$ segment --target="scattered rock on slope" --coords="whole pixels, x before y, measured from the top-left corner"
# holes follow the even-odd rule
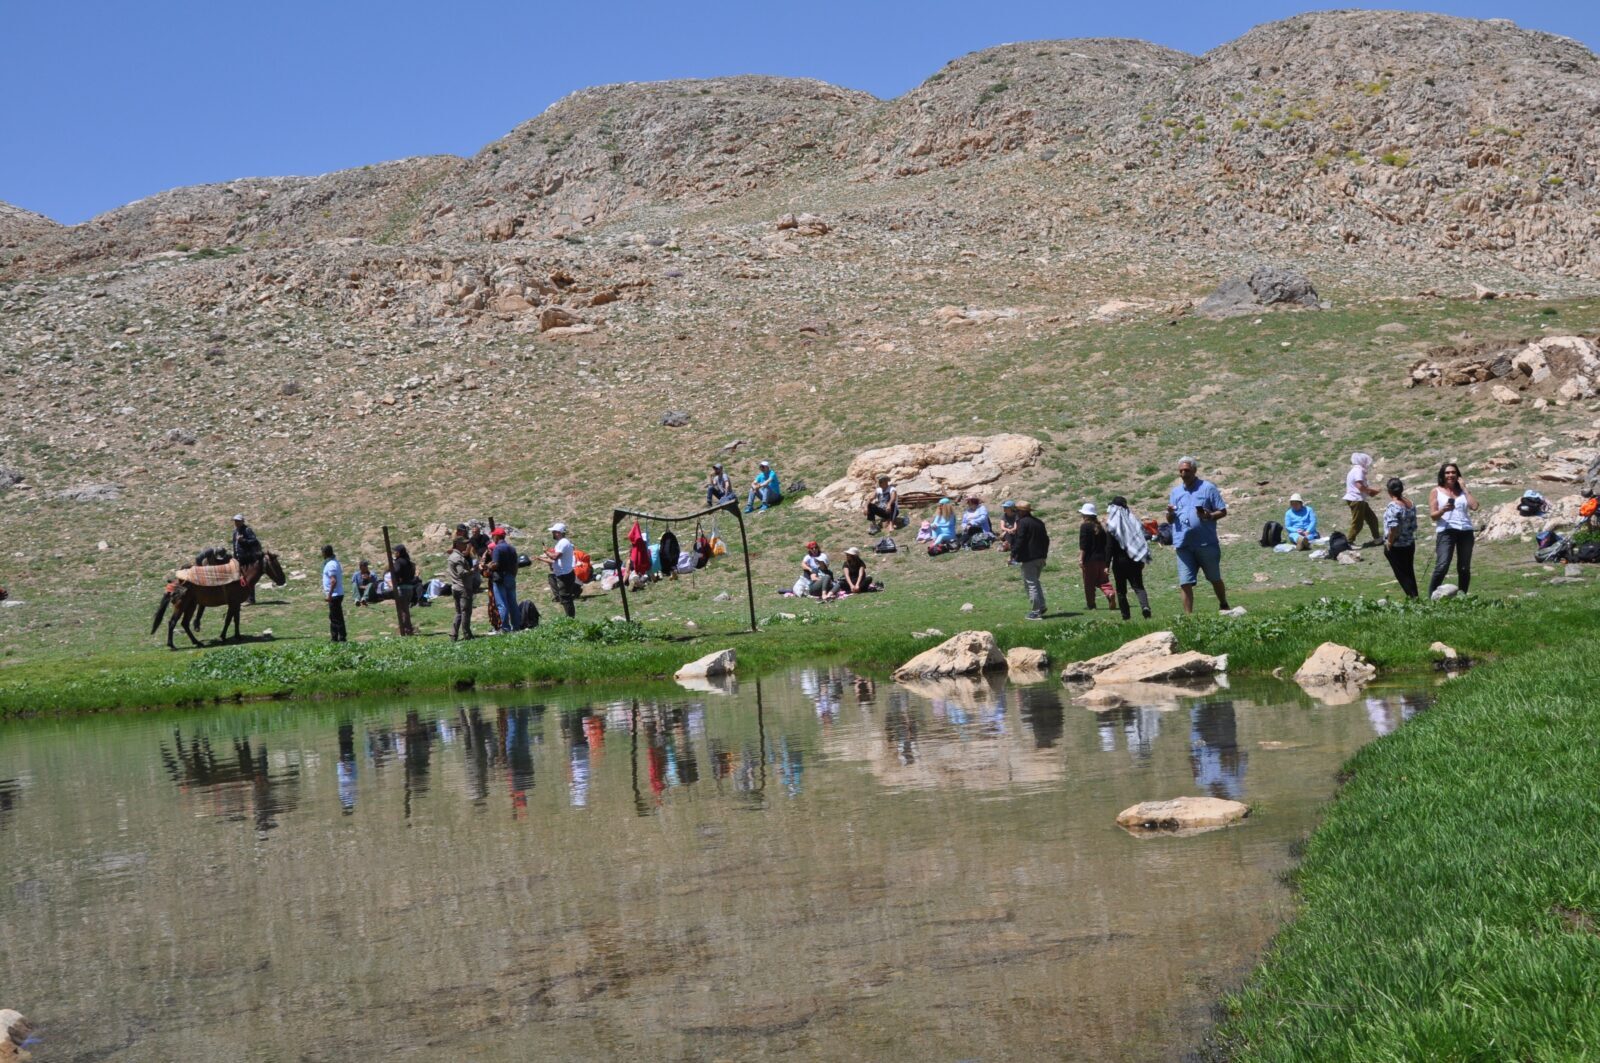
[[[1232,277],[1199,304],[1196,310],[1201,316],[1216,319],[1255,313],[1272,307],[1284,305],[1305,308],[1318,308],[1322,305],[1309,279],[1302,274],[1269,266],[1259,267],[1247,277]]]

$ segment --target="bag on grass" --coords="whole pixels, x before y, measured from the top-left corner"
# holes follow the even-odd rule
[[[1268,521],[1263,526],[1260,541],[1260,545],[1265,548],[1275,547],[1283,542],[1284,526],[1276,521]]]
[[[594,577],[592,559],[587,552],[580,550],[574,550],[574,575],[580,583],[589,583]]]
[[[1569,539],[1554,532],[1550,532],[1538,538],[1535,559],[1539,563],[1558,563],[1566,560],[1572,555],[1572,545]]]
[[[981,550],[987,550],[991,548],[993,543],[992,538],[986,535],[980,534],[972,537],[968,542],[968,549],[976,551]]]
[[[946,542],[936,542],[929,545],[927,549],[929,556],[938,556],[951,551],[953,548],[953,544]]]
[[[1173,545],[1173,529],[1170,522],[1164,522],[1158,525],[1155,541],[1168,546]]]
[[[1517,504],[1517,513],[1524,517],[1537,517],[1545,514],[1547,507],[1546,501],[1540,492],[1529,490],[1524,492]]]
[[[540,621],[540,614],[535,603],[527,598],[519,602],[520,616],[520,630],[527,630],[538,627]]]
[[[1573,555],[1575,560],[1580,563],[1600,563],[1600,542],[1594,541],[1589,541],[1578,546]]]
[[[897,545],[892,537],[882,537],[875,545],[873,549],[875,553],[882,554],[896,553],[898,549]]]
[[[1342,554],[1352,549],[1350,542],[1344,533],[1340,531],[1333,531],[1328,540],[1327,557],[1331,560],[1335,560]]]

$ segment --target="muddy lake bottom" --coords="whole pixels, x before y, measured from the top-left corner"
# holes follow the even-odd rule
[[[1426,692],[1375,689],[1345,705],[1324,705],[1272,680],[1096,714],[1073,702],[1059,685],[989,682],[907,688],[838,669],[800,669],[723,690],[584,702],[578,694],[272,705],[8,724],[0,736],[0,935],[6,950],[0,998],[38,1025],[37,1061],[628,1058],[851,1058],[1143,1060],[1180,1058],[1204,1039],[1216,997],[1241,979],[1293,905],[1281,879],[1351,752],[1427,705]],[[1244,825],[1189,837],[1135,838],[1113,824],[1117,811],[1140,800],[1206,793],[1253,804]]]

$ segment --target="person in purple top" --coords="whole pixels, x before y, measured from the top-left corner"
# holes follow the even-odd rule
[[[1193,613],[1193,590],[1202,572],[1216,594],[1221,612],[1229,609],[1225,587],[1220,570],[1220,545],[1215,523],[1227,515],[1226,505],[1217,487],[1198,476],[1196,459],[1186,456],[1179,461],[1178,472],[1181,481],[1171,489],[1166,512],[1171,528],[1185,613]]]

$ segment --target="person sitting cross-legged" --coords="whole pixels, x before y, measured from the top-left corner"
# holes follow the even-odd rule
[[[977,496],[970,496],[965,501],[965,510],[959,515],[958,528],[958,541],[961,546],[968,546],[974,538],[981,537],[992,539],[994,534],[987,508]]]
[[[1310,550],[1313,542],[1320,538],[1315,510],[1307,504],[1299,493],[1292,493],[1289,499],[1289,507],[1284,516],[1283,523],[1286,542],[1299,550]]]
[[[782,497],[777,473],[768,461],[762,459],[759,463],[759,471],[753,482],[744,511],[748,513],[758,509],[764,511],[779,503]]]

